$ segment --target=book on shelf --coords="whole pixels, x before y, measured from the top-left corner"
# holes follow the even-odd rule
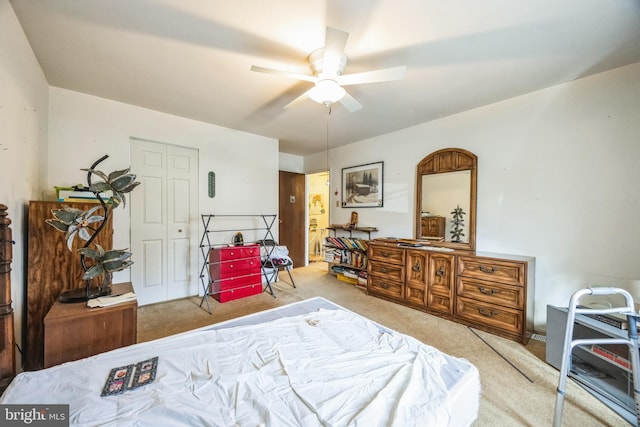
[[[98,202],[98,198],[94,192],[85,187],[82,189],[74,187],[59,187],[55,187],[56,192],[56,196],[59,202],[81,202],[94,201]],[[109,199],[110,195],[106,192],[102,192],[100,195],[105,202]]]
[[[61,189],[56,191],[58,201],[63,202],[93,202],[91,201],[99,202],[96,194],[88,190],[82,191]],[[110,197],[107,193],[103,192],[99,195],[105,202],[109,200]]]
[[[619,354],[616,353],[608,348],[595,344],[590,347],[590,351],[594,354],[603,359],[612,362],[618,366],[630,372],[632,368],[631,363],[628,359]]]
[[[627,330],[628,328],[628,320],[626,315],[617,313],[605,314],[590,313],[582,312],[581,314],[609,325],[620,329]],[[589,309],[589,307],[580,305],[578,308],[585,309]]]
[[[333,237],[329,236],[325,238],[325,244],[335,247],[344,249],[355,250],[366,251],[368,247],[366,241],[360,239],[343,237]]]

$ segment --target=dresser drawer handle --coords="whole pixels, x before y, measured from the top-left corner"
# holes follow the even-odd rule
[[[419,261],[416,261],[415,265],[412,268],[413,271],[415,272],[419,272],[421,271],[421,267]]]
[[[383,251],[381,252],[382,256],[387,257],[391,256],[390,255],[390,252]]]
[[[445,274],[445,269],[444,271],[443,267],[439,267],[441,268],[439,270],[435,272],[435,275],[438,277],[443,277]]]
[[[484,287],[481,286],[477,289],[482,293],[488,295],[494,295],[500,293],[500,290],[494,289],[488,289]]]
[[[380,286],[384,289],[388,289],[389,287],[390,286],[386,283],[381,283]]]
[[[384,267],[380,267],[380,272],[385,273],[389,273],[390,270],[388,268]]]
[[[494,267],[486,267],[481,265],[479,268],[482,272],[486,273],[491,274],[498,271],[498,268]]]
[[[479,308],[478,311],[481,315],[488,317],[493,317],[497,315],[497,313],[492,310],[487,310],[483,308]]]

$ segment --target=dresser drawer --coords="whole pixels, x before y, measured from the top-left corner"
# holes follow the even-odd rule
[[[456,314],[459,318],[512,334],[521,335],[523,330],[523,311],[504,307],[500,307],[475,300],[458,296],[456,300]]]
[[[395,264],[404,266],[405,262],[405,250],[400,248],[395,247],[391,247],[379,245],[370,245],[368,254],[369,260],[376,260],[391,264]]]
[[[245,286],[258,284],[262,285],[262,278],[260,273],[252,273],[250,274],[223,279],[213,282],[212,286],[214,286],[219,290],[226,290],[233,289]]]
[[[398,282],[377,277],[371,275],[368,280],[367,291],[369,293],[385,296],[397,299],[403,299],[403,286],[402,282]]]
[[[504,260],[484,258],[468,257],[460,256],[458,259],[458,275],[470,277],[497,282],[515,285],[524,286],[526,278],[525,264],[517,262]]]
[[[242,246],[226,247],[213,250],[215,251],[219,251],[219,260],[222,261],[239,259],[246,258],[260,258],[260,252],[259,245],[248,245],[246,246]]]
[[[240,275],[246,275],[252,273],[259,273],[261,268],[260,261],[259,259],[239,259],[235,260],[224,261],[218,264],[219,272],[219,277],[222,278],[232,277]]]
[[[263,289],[261,283],[252,285],[233,289],[224,290],[218,293],[213,294],[212,296],[221,303],[242,298],[254,295],[261,294]]]
[[[369,263],[369,270],[368,274],[373,276],[377,276],[382,279],[390,280],[395,281],[404,282],[405,268],[403,265],[391,264],[380,262],[375,261]]]
[[[524,287],[520,286],[508,285],[472,278],[462,277],[458,277],[456,291],[458,297],[464,297],[485,302],[491,305],[496,305],[518,309],[522,309],[524,305]]]

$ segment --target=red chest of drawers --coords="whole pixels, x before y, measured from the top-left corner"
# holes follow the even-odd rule
[[[209,263],[211,284],[210,289],[211,295],[221,303],[262,293],[262,285],[260,247],[256,245],[250,245],[216,248],[211,250],[209,254]]]

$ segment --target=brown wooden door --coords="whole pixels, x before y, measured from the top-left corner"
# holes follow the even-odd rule
[[[294,267],[300,267],[305,265],[305,233],[306,229],[305,218],[305,175],[291,172],[279,171],[279,219],[278,238],[279,244],[287,246]]]

